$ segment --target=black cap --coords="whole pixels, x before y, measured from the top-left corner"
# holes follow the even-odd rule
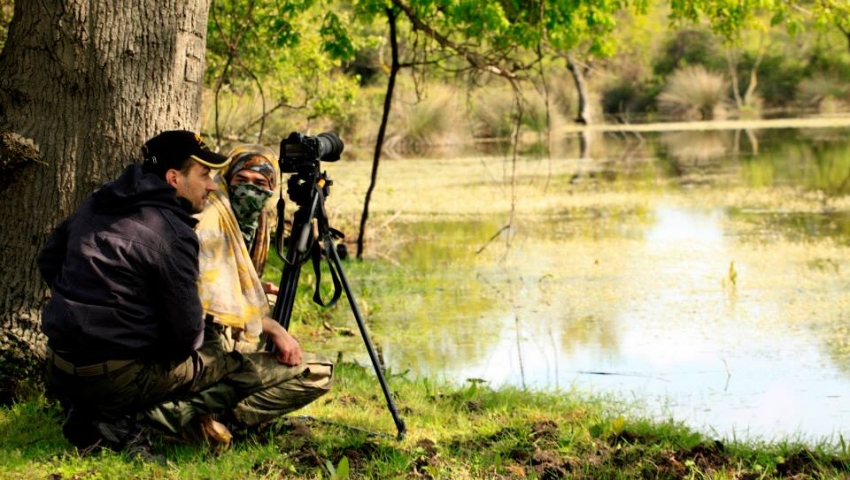
[[[191,131],[179,130],[172,130],[163,132],[147,141],[142,147],[143,161],[143,170],[163,176],[167,170],[180,168],[185,159],[190,158],[213,169],[219,169],[226,166],[229,162],[229,158],[211,151],[205,144],[199,135]]]

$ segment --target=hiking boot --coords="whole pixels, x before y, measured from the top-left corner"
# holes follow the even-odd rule
[[[79,450],[84,451],[88,450],[98,445],[101,440],[101,436],[95,426],[93,416],[73,406],[67,408],[66,417],[62,425],[62,430],[63,436]]]
[[[104,421],[95,421],[95,426],[102,438],[100,447],[125,454],[128,458],[148,462],[154,462],[164,465],[166,457],[152,453],[152,446],[148,430],[126,415],[116,420],[108,422]]]
[[[229,445],[233,439],[233,435],[223,423],[219,422],[211,415],[205,415],[198,418],[199,427],[204,437],[208,442],[213,443],[213,442],[224,445]]]
[[[218,421],[214,415],[201,415],[193,418],[190,424],[184,430],[184,438],[188,437],[187,439],[205,443],[217,450],[227,449],[232,442],[233,436],[229,429],[222,423]]]
[[[143,443],[138,443],[127,446],[122,452],[125,455],[132,460],[136,460],[149,463],[156,463],[163,466],[167,464],[165,456],[160,454],[153,454],[152,447],[148,441]]]

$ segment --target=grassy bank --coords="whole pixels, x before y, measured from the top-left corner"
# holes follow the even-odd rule
[[[842,446],[806,447],[795,443],[735,444],[710,439],[674,423],[656,423],[612,413],[612,403],[571,392],[547,394],[510,389],[495,390],[473,383],[460,387],[390,377],[396,403],[408,429],[405,439],[397,439],[394,425],[371,369],[344,362],[340,365],[334,390],[299,414],[310,415],[282,421],[251,435],[242,437],[227,451],[215,453],[203,446],[184,445],[158,437],[155,447],[168,458],[167,465],[135,463],[111,452],[82,458],[61,438],[58,407],[42,399],[32,399],[0,411],[0,479],[37,479],[158,478],[162,479],[393,478],[473,479],[486,478],[705,478],[730,479],[789,478],[846,478],[850,473],[850,457]]]

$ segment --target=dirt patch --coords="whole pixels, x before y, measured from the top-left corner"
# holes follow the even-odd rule
[[[534,472],[534,476],[528,474],[531,478],[535,477],[545,480],[550,480],[566,478],[576,465],[572,459],[563,459],[559,453],[551,451],[537,451],[532,455],[529,470],[530,472]]]
[[[787,478],[806,477],[818,472],[820,470],[817,462],[812,452],[806,449],[802,449],[786,456],[784,461],[777,465],[777,473],[782,476]]]
[[[683,459],[690,460],[700,470],[705,472],[722,470],[727,464],[729,460],[724,453],[726,449],[720,440],[706,443],[697,445],[690,449],[682,451],[674,452],[674,456]]]
[[[416,442],[416,450],[423,452],[416,456],[411,464],[411,473],[414,478],[429,479],[433,478],[426,468],[432,466],[439,465],[438,452],[435,442],[429,439],[422,439]]]
[[[551,420],[547,420],[531,424],[531,437],[537,440],[547,440],[556,441],[558,438],[558,424]]]

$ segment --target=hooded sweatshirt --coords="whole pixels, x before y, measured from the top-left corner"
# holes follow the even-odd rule
[[[196,222],[175,195],[175,189],[155,174],[143,174],[140,165],[130,165],[117,180],[107,183],[86,199],[76,211],[57,226],[37,260],[41,275],[51,289],[51,297],[42,315],[42,329],[48,339],[48,346],[68,360],[83,365],[114,359],[180,360],[186,358],[203,340],[203,315],[197,289],[199,243],[193,228]]]

